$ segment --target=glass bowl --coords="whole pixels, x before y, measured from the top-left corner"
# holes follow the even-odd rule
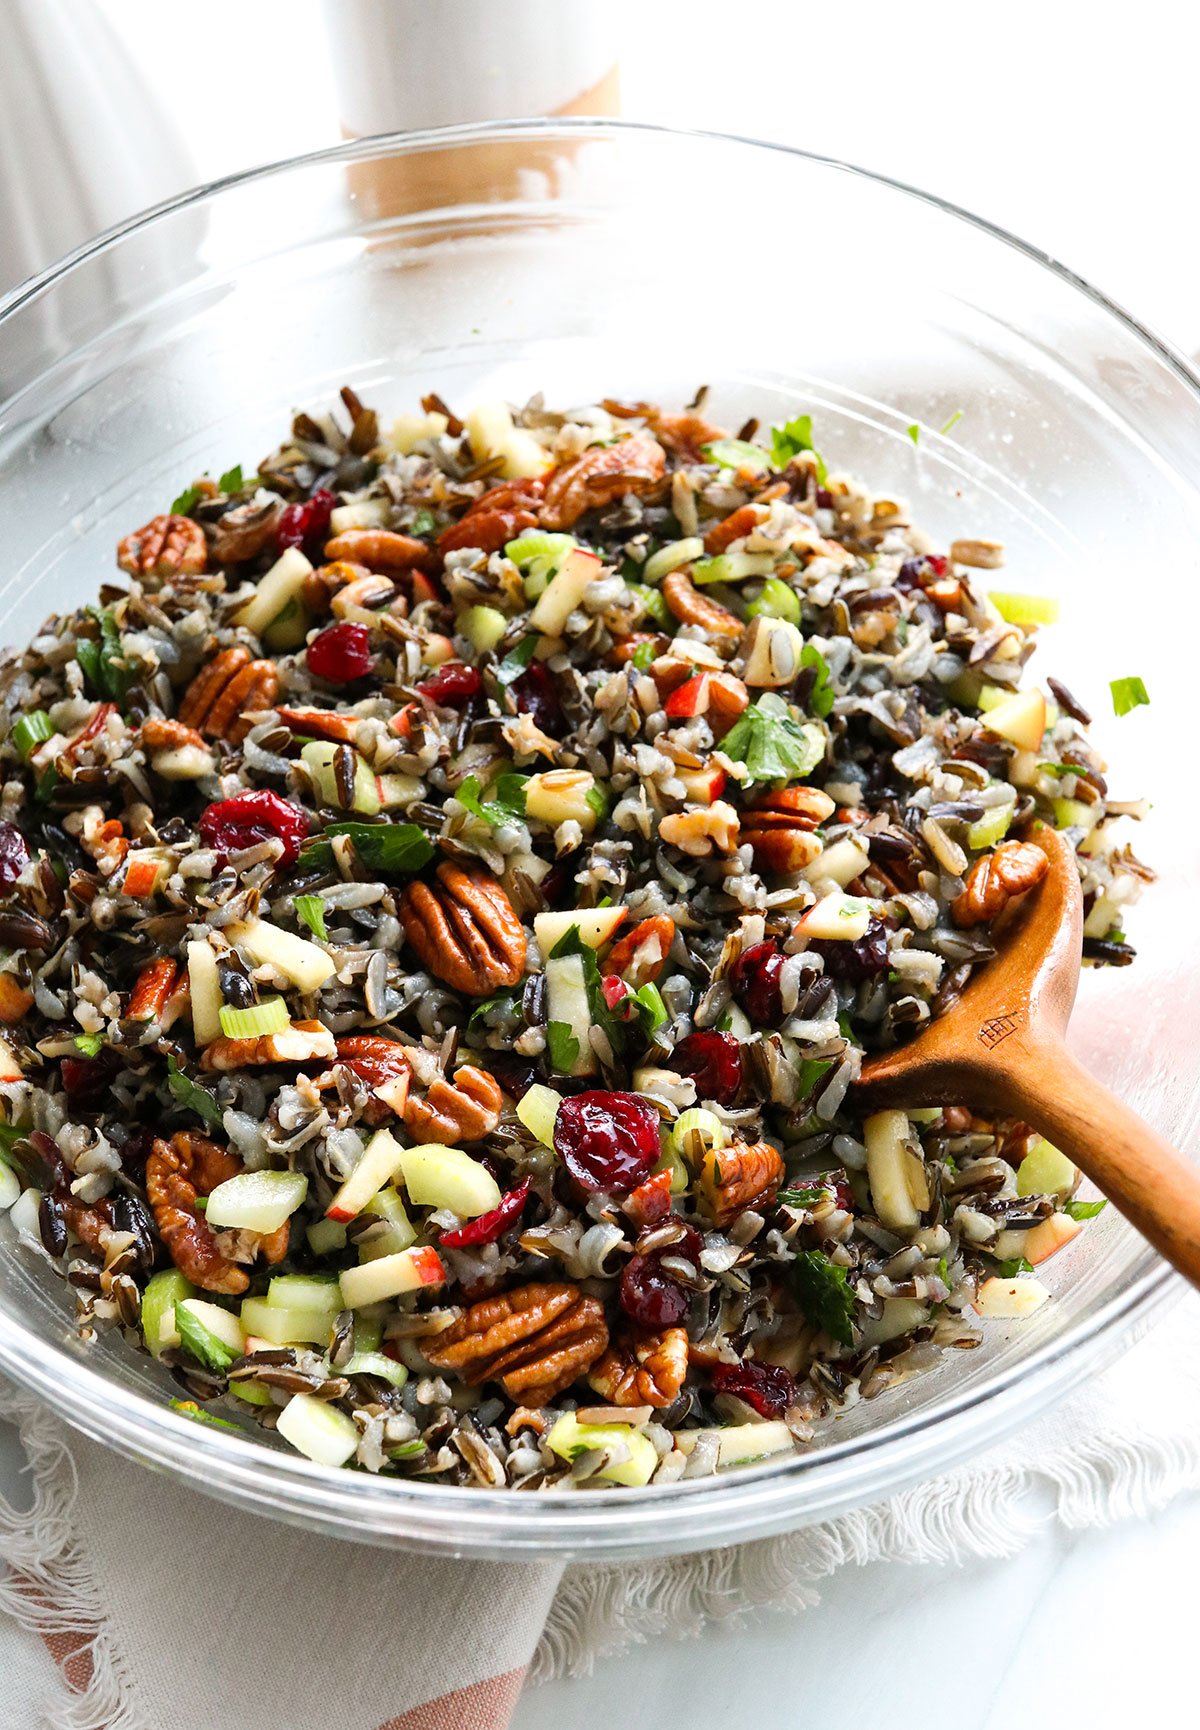
[[[1156,806],[1136,844],[1162,876],[1131,922],[1137,965],[1084,977],[1072,1040],[1097,1073],[1184,1148],[1200,1148],[1192,1019],[1200,1014],[1189,724],[1193,679],[1181,602],[1195,588],[1200,537],[1200,405],[1196,381],[1179,356],[1059,265],[958,209],[843,165],[757,143],[610,123],[550,121],[366,140],[197,190],[121,227],[11,295],[0,310],[0,496],[6,553],[0,608],[3,641],[25,641],[50,609],[84,602],[114,573],[114,543],[202,472],[254,461],[273,446],[294,407],[326,406],[347,381],[386,416],[434,389],[453,404],[542,392],[556,405],[613,395],[682,404],[708,382],[713,415],[731,425],[809,411],[828,459],[904,499],[939,542],[971,534],[1006,543],[1005,587],[1059,594],[1063,617],[1037,658],[1095,709],[1114,796],[1150,795]],[[0,1367],[91,1437],[238,1505],[360,1541],[511,1559],[556,1553],[612,1558],[730,1543],[829,1517],[973,1455],[1103,1368],[1180,1285],[1111,1209],[1048,1266],[1054,1299],[1023,1324],[988,1324],[985,1346],[835,1420],[808,1454],[657,1490],[519,1495],[408,1483],[312,1465],[266,1436],[199,1425],[169,1408],[166,1372],[112,1335],[85,1346],[74,1335],[68,1289],[0,1225]],[[1106,682],[1133,673],[1146,679],[1154,703],[1114,723]]]

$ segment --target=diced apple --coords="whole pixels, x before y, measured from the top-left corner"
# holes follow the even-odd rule
[[[225,933],[231,943],[244,950],[255,964],[275,967],[301,992],[310,993],[319,989],[336,971],[336,961],[315,943],[279,928],[262,919],[253,919],[227,926]]]
[[[292,603],[302,607],[302,593],[305,580],[314,568],[298,547],[289,547],[259,581],[252,596],[236,610],[232,617],[234,623],[260,636]]]
[[[502,1193],[495,1179],[485,1166],[461,1149],[434,1144],[404,1149],[400,1168],[409,1198],[416,1204],[447,1209],[471,1219],[492,1210],[500,1204]]]
[[[156,852],[146,849],[129,856],[122,885],[122,893],[131,898],[145,899],[151,897],[170,873],[171,863],[167,857]]]
[[[595,827],[604,804],[602,795],[598,795],[594,776],[585,770],[553,770],[530,775],[525,786],[525,810],[528,818],[556,825],[572,820],[578,823],[585,834],[590,833]]]
[[[350,809],[366,815],[377,815],[381,807],[377,777],[358,754],[354,753],[354,779],[349,806],[344,805],[335,770],[334,763],[341,746],[329,741],[315,740],[302,746],[301,758],[318,802],[340,809]]]
[[[331,536],[335,537],[352,530],[368,528],[387,528],[391,521],[392,505],[390,499],[362,499],[335,507],[330,514],[329,531]]]
[[[1011,1279],[995,1276],[985,1280],[980,1284],[973,1307],[979,1316],[991,1319],[1024,1319],[1041,1307],[1050,1297],[1049,1291],[1037,1280],[1027,1276]]]
[[[503,458],[502,477],[509,479],[543,476],[554,463],[550,454],[528,430],[514,426],[510,411],[502,402],[479,405],[466,418],[472,453],[479,463],[498,457]]]
[[[554,948],[572,927],[577,927],[581,941],[594,949],[599,949],[612,938],[626,917],[626,909],[623,905],[603,908],[582,909],[570,912],[548,912],[535,915],[534,922],[535,937],[544,960],[549,958]]]
[[[781,1420],[769,1420],[764,1422],[725,1426],[714,1431],[718,1438],[718,1465],[723,1467],[746,1463],[795,1448],[795,1440],[786,1423]],[[690,1455],[704,1430],[694,1429],[674,1432],[675,1447],[680,1451]]]
[[[1054,1213],[1027,1232],[1024,1254],[1032,1265],[1037,1266],[1073,1240],[1083,1229],[1083,1224],[1064,1213]]]
[[[985,724],[987,729],[1027,750],[1034,751],[1040,746],[1046,724],[1046,702],[1041,690],[1031,689],[1010,696],[998,703],[987,712]]]
[[[563,1413],[554,1424],[545,1439],[550,1449],[565,1460],[572,1460],[583,1453],[603,1449],[609,1452],[610,1460],[597,1471],[595,1476],[630,1487],[640,1487],[648,1483],[658,1464],[659,1456],[653,1444],[645,1434],[628,1424],[581,1424],[573,1411]]]
[[[342,1466],[352,1457],[358,1447],[359,1431],[352,1419],[344,1412],[310,1394],[294,1394],[280,1412],[276,1424],[277,1432],[298,1451],[317,1464],[333,1467]]]
[[[268,1285],[267,1300],[272,1307],[326,1311],[335,1316],[341,1307],[340,1290],[336,1276],[289,1274],[273,1276]]]
[[[411,1248],[344,1270],[340,1276],[343,1301],[347,1307],[356,1309],[411,1291],[442,1284],[445,1279],[445,1267],[433,1247],[423,1246]]]
[[[8,1042],[0,1036],[0,1081],[8,1081],[21,1079],[23,1072]]]
[[[747,686],[758,688],[772,688],[790,685],[800,670],[804,639],[799,629],[791,621],[759,614],[753,621],[746,639],[745,666],[742,676]]]
[[[1016,1176],[1016,1191],[1019,1196],[1034,1195],[1052,1195],[1064,1200],[1074,1192],[1079,1178],[1078,1170],[1069,1158],[1045,1139],[1040,1138],[1019,1165]]]
[[[570,614],[578,607],[589,584],[601,575],[602,560],[595,554],[576,548],[568,553],[534,608],[530,618],[531,628],[552,636],[561,635]]]
[[[554,1127],[559,1106],[562,1102],[562,1095],[548,1087],[536,1083],[525,1091],[516,1106],[516,1115],[545,1147],[554,1147]]]
[[[547,1021],[566,1025],[579,1046],[569,1072],[573,1076],[591,1075],[596,1067],[596,1058],[590,1042],[591,1014],[581,957],[577,954],[546,960],[544,968],[547,998]]]
[[[697,770],[680,770],[678,778],[684,783],[689,802],[710,805],[720,797],[725,787],[727,779],[726,772],[716,764]]]
[[[175,1308],[188,1310],[199,1323],[218,1339],[223,1345],[237,1356],[241,1356],[245,1349],[243,1327],[237,1315],[208,1300],[190,1296],[180,1301]]]
[[[840,890],[832,890],[802,916],[796,926],[796,934],[811,939],[857,941],[866,936],[872,914],[872,904],[866,900],[849,896]]]
[[[466,609],[456,620],[456,629],[471,645],[476,654],[482,655],[494,649],[504,635],[508,625],[507,617],[497,609],[483,605],[475,605]]]
[[[929,1305],[918,1300],[906,1298],[893,1298],[884,1300],[881,1317],[874,1319],[869,1318],[863,1321],[861,1328],[861,1338],[864,1348],[883,1344],[907,1334],[927,1321],[929,1317]]]
[[[328,1347],[335,1310],[271,1304],[266,1298],[248,1297],[242,1301],[240,1316],[247,1339],[252,1335],[269,1342],[271,1346],[298,1344],[311,1344]]]
[[[399,454],[408,455],[419,442],[439,438],[446,433],[449,423],[446,415],[436,412],[421,414],[408,412],[397,415],[388,434],[388,441]]]
[[[223,1001],[220,987],[216,957],[207,939],[187,942],[187,962],[190,996],[190,1006],[194,1035],[197,1045],[204,1046],[221,1036],[219,1013]]]
[[[277,1231],[305,1201],[308,1185],[307,1176],[301,1172],[277,1170],[245,1171],[217,1185],[210,1194],[205,1217],[209,1224],[218,1228],[250,1231],[266,1235]]]
[[[417,1232],[402,1209],[399,1219],[382,1214],[370,1228],[355,1240],[360,1262],[368,1262],[406,1250],[416,1242]],[[361,1217],[368,1219],[373,1211],[370,1203]]]
[[[912,1231],[918,1224],[921,1211],[929,1206],[930,1196],[923,1163],[913,1150],[914,1139],[907,1114],[899,1110],[885,1110],[869,1116],[863,1125],[867,1156],[867,1173],[871,1196],[877,1217],[884,1226],[893,1231]]]
[[[869,854],[865,845],[856,838],[847,836],[827,846],[817,858],[801,873],[822,895],[832,889],[842,889],[859,876],[869,863]]]
[[[377,1132],[366,1146],[358,1163],[339,1188],[326,1211],[327,1218],[344,1223],[356,1217],[375,1194],[391,1181],[400,1168],[404,1151],[389,1131],[385,1129]]]

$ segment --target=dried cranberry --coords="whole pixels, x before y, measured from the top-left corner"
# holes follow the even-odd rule
[[[765,940],[742,952],[731,969],[731,979],[734,996],[751,1020],[761,1025],[776,1026],[783,1020],[783,1012],[780,980],[785,959],[774,940]]]
[[[416,687],[420,694],[436,705],[447,708],[462,708],[479,693],[482,685],[481,676],[477,668],[459,662],[449,661],[442,664],[431,678]]]
[[[287,505],[281,514],[276,529],[276,546],[281,552],[291,547],[312,547],[317,550],[327,536],[332,512],[337,502],[335,494],[326,489],[318,488],[305,503]]]
[[[634,1254],[623,1268],[618,1289],[618,1301],[623,1312],[638,1326],[654,1331],[679,1325],[690,1308],[690,1296],[680,1284],[662,1269],[658,1256]]]
[[[694,1079],[698,1095],[704,1099],[711,1099],[723,1106],[731,1106],[736,1099],[742,1080],[742,1061],[740,1043],[731,1033],[716,1031],[698,1031],[687,1036],[675,1047],[669,1063],[676,1072]]]
[[[258,790],[210,805],[201,814],[198,827],[203,845],[214,850],[223,866],[229,854],[248,848],[259,842],[277,837],[285,843],[281,864],[291,864],[298,858],[301,843],[310,830],[307,815],[299,808],[269,790]]]
[[[489,1051],[487,1055],[487,1065],[494,1078],[506,1093],[518,1101],[538,1080],[537,1066],[510,1052]]]
[[[881,920],[872,917],[865,937],[853,942],[841,940],[811,940],[808,945],[809,952],[823,956],[826,976],[838,981],[857,982],[876,975],[886,970],[888,963],[888,929]]]
[[[792,1376],[780,1366],[749,1360],[742,1360],[736,1364],[718,1363],[711,1369],[711,1384],[715,1390],[735,1395],[747,1403],[763,1418],[778,1418],[796,1401],[797,1387]]]
[[[306,653],[308,669],[315,676],[333,684],[345,684],[363,677],[372,669],[369,628],[361,623],[341,622],[322,630],[308,646]]]
[[[940,580],[945,574],[948,567],[948,559],[941,555],[930,554],[919,556],[904,562],[894,580],[894,587],[905,594],[927,587],[930,582]]]
[[[61,1061],[60,1070],[64,1091],[75,1103],[87,1103],[96,1100],[107,1090],[117,1063],[115,1055],[107,1051],[94,1058],[78,1057],[64,1057]]]
[[[440,1243],[451,1248],[470,1247],[492,1243],[519,1219],[530,1192],[530,1181],[527,1177],[517,1186],[504,1195],[497,1207],[477,1217],[462,1227],[440,1233]]]
[[[27,844],[20,830],[12,822],[0,821],[0,889],[8,889],[15,883],[28,863],[30,856]]]
[[[623,1194],[637,1187],[660,1157],[659,1112],[635,1094],[593,1090],[564,1099],[558,1109],[554,1130],[554,1148],[569,1173],[584,1190]]]
[[[553,734],[562,726],[564,717],[552,676],[543,662],[534,661],[510,686],[519,712],[530,714],[541,731]]]

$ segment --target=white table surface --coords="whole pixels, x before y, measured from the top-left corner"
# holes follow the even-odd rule
[[[1188,349],[1200,347],[1200,234],[1194,216],[1196,24],[1176,4],[1147,0],[1132,13],[1114,8],[928,0],[920,9],[854,2],[818,10],[764,0],[752,9],[751,36],[727,53],[730,8],[707,0],[639,6],[623,54],[624,111],[632,116],[769,137],[849,159],[941,192],[1053,251]],[[1012,1560],[937,1567],[884,1564],[845,1569],[822,1587],[822,1603],[804,1614],[766,1616],[749,1629],[708,1629],[697,1642],[662,1642],[600,1665],[594,1675],[528,1692],[514,1716],[515,1730],[557,1730],[580,1723],[660,1730],[687,1723],[831,1722],[818,1700],[843,1701],[850,1720],[883,1710],[900,1725],[922,1714],[965,1730],[1112,1728],[1147,1719],[1195,1723],[1193,1570],[1200,1543],[1200,1499],[1191,1499],[1148,1521],[1075,1534],[1048,1520],[1039,1537]],[[335,140],[339,132],[316,0],[209,0],[202,13],[149,0],[100,0],[151,78],[169,92],[185,59],[189,100],[172,104],[200,179]],[[20,1676],[53,1678],[39,1644],[0,1620],[0,1730],[26,1730],[4,1713]],[[18,1461],[0,1425],[0,1489],[10,1490]],[[219,115],[202,97],[216,83],[224,94]]]

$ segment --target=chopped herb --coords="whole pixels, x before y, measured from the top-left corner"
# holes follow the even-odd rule
[[[1071,1220],[1080,1221],[1091,1219],[1100,1213],[1107,1205],[1105,1198],[1093,1202],[1070,1200],[1065,1203],[1063,1211]]]
[[[516,1009],[521,993],[511,988],[505,988],[476,1003],[469,1018],[468,1026],[473,1025],[477,1019],[482,1020],[490,1011],[502,1009],[508,1011]]]
[[[22,758],[27,761],[41,744],[54,736],[55,730],[46,711],[38,710],[21,717],[14,725],[12,735],[13,741]]]
[[[105,1037],[102,1032],[77,1034],[74,1038],[74,1044],[77,1050],[88,1058],[95,1058],[103,1048],[105,1043]]]
[[[919,445],[920,433],[920,427],[918,423],[910,423],[906,429],[907,434],[915,447]]]
[[[38,777],[35,787],[35,799],[40,803],[48,803],[61,778],[56,767],[52,765]]]
[[[941,436],[946,437],[950,432],[963,417],[964,410],[958,409],[951,415],[939,430]]]
[[[1054,778],[1063,779],[1080,773],[1082,766],[1075,764],[1046,761],[1038,762],[1039,771]]]
[[[797,723],[786,703],[773,692],[766,692],[742,714],[721,743],[722,752],[732,760],[742,762],[749,772],[746,782],[790,781],[807,775],[820,762],[825,750],[825,734],[812,723]]]
[[[245,1434],[243,1427],[204,1411],[195,1401],[182,1400],[173,1398],[169,1402],[170,1408],[196,1422]]]
[[[794,418],[780,427],[772,427],[771,432],[773,465],[779,469],[785,468],[794,456],[803,452],[811,452],[816,460],[816,474],[819,485],[824,486],[828,477],[826,465],[812,441],[812,419],[810,415],[802,415]]]
[[[1011,1279],[1020,1275],[1034,1272],[1033,1265],[1024,1255],[1016,1258],[1007,1260],[997,1260],[995,1264],[998,1276],[1004,1279]]]
[[[493,827],[499,828],[510,822],[523,820],[525,816],[525,790],[527,777],[511,772],[499,777],[492,789],[493,798],[482,802],[479,779],[473,775],[468,777],[456,791],[454,796],[467,810]]]
[[[297,915],[309,930],[322,942],[328,942],[328,935],[325,922],[325,904],[321,896],[314,894],[305,894],[294,897],[294,905]]]
[[[1116,680],[1110,682],[1114,712],[1117,717],[1123,716],[1138,706],[1149,705],[1150,701],[1144,682],[1140,677],[1135,676]]]
[[[426,1445],[421,1439],[417,1438],[392,1446],[386,1450],[389,1460],[404,1460],[413,1458],[423,1455],[426,1451]]]
[[[192,1081],[178,1066],[174,1057],[168,1057],[168,1087],[173,1097],[181,1107],[194,1112],[212,1127],[219,1128],[222,1123],[223,1114],[221,1106],[210,1092]]]
[[[111,608],[88,607],[88,611],[99,625],[101,634],[99,640],[82,638],[77,640],[76,658],[95,694],[102,699],[119,702],[124,698],[132,677],[131,670],[124,664],[120,634]]]
[[[236,464],[219,477],[218,486],[221,492],[225,494],[232,494],[239,493],[244,489],[245,485],[241,464]]]
[[[333,860],[328,843],[334,836],[345,835],[349,837],[360,862],[368,870],[396,873],[417,872],[432,858],[435,850],[425,831],[415,824],[386,822],[377,824],[344,821],[328,825],[322,836],[314,839],[303,850],[303,863],[320,865]]]
[[[632,667],[639,672],[645,672],[657,655],[657,648],[653,642],[643,642],[637,646],[632,657]]]
[[[603,992],[602,977],[595,949],[581,939],[578,925],[572,925],[556,943],[548,959],[556,959],[571,955],[579,955],[581,962],[592,1022],[602,1030],[618,1056],[623,1051],[629,1032],[634,1024],[618,1018],[609,1007]],[[644,1005],[639,1003],[638,1026],[643,1023],[645,1014]]]
[[[524,673],[533,657],[539,638],[532,634],[527,636],[510,651],[495,670],[495,677],[498,683],[504,686],[511,684]]]
[[[846,1268],[836,1264],[818,1250],[800,1252],[794,1265],[795,1293],[800,1309],[809,1321],[846,1346],[853,1346],[853,1320],[856,1302]]]
[[[199,502],[203,495],[200,485],[192,485],[183,491],[173,502],[170,508],[170,515],[189,516]]]
[[[798,1095],[801,1100],[807,1099],[819,1081],[832,1067],[832,1060],[803,1059],[798,1067],[797,1076]]]
[[[816,677],[807,703],[812,713],[823,720],[833,709],[834,693],[831,687],[828,664],[819,650],[810,642],[804,645],[800,658],[801,667],[815,669]]]
[[[552,1069],[561,1074],[569,1074],[579,1056],[580,1042],[573,1033],[569,1023],[551,1020],[546,1026],[547,1046]]]
[[[17,1126],[6,1123],[0,1123],[0,1163],[11,1165],[15,1163],[12,1156],[16,1145],[26,1137],[27,1131]]]
[[[437,523],[434,513],[425,507],[415,511],[410,527],[410,532],[416,536],[426,536],[436,531]]]
[[[175,1306],[175,1327],[179,1334],[182,1347],[197,1361],[217,1374],[225,1374],[237,1356],[223,1341],[188,1310],[185,1304],[180,1303]]]
[[[820,1201],[828,1192],[824,1187],[812,1187],[810,1188],[790,1188],[782,1189],[777,1193],[776,1201],[787,1206],[799,1208],[806,1208]]]

